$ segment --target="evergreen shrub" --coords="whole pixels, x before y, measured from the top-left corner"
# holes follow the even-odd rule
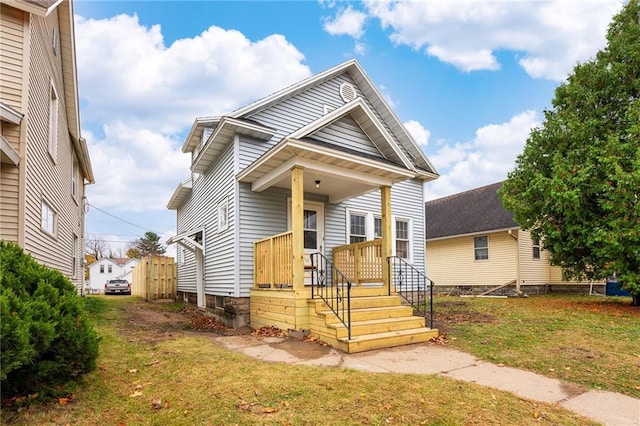
[[[0,376],[3,399],[49,389],[69,382],[95,369],[99,343],[99,337],[88,318],[83,298],[79,296],[73,283],[61,273],[39,264],[16,244],[0,241]]]

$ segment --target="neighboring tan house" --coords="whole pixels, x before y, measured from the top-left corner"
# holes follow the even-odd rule
[[[169,201],[168,208],[177,210],[177,235],[167,242],[178,244],[178,295],[233,325],[274,326],[290,331],[309,332],[339,348],[351,352],[428,339],[435,332],[424,327],[424,318],[413,317],[411,309],[386,315],[386,320],[373,317],[376,304],[401,305],[386,263],[390,256],[424,273],[424,183],[437,178],[438,174],[356,60],[350,60],[221,117],[196,118],[182,149],[192,157],[191,177],[180,184]],[[338,319],[316,311],[328,308],[312,304],[311,281],[322,283],[314,288],[333,289],[338,277],[351,284],[353,319],[340,325]],[[348,301],[346,288],[336,290],[336,297],[326,295],[328,304]],[[354,320],[356,307],[368,310],[371,323]],[[395,314],[403,318],[388,319]]]
[[[89,276],[88,289],[90,293],[99,293],[103,291],[105,283],[109,280],[114,279],[125,279],[132,283],[132,272],[139,262],[139,259],[123,258],[103,258],[89,265]]]
[[[79,109],[72,2],[66,1],[1,1],[0,8],[0,115],[1,120],[0,211],[0,239],[17,243],[40,263],[63,272],[82,292],[84,279],[83,254],[85,185],[93,183],[94,179],[86,143],[80,133]]]
[[[434,281],[437,292],[468,293],[478,294],[505,285],[501,292],[511,294],[519,289],[526,293],[547,292],[552,285],[557,292],[578,285],[588,290],[588,282],[580,283],[563,281],[561,268],[549,265],[547,252],[541,249],[540,242],[532,239],[528,231],[523,231],[513,219],[513,214],[505,209],[497,193],[503,182],[492,184],[427,202],[426,207],[426,249],[427,275]]]

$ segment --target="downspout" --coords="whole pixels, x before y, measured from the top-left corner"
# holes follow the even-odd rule
[[[516,292],[520,297],[522,294],[520,286],[521,282],[520,275],[520,268],[519,245],[519,241],[518,236],[517,229],[508,229],[508,235],[515,239],[516,247],[516,252],[515,250],[516,258]]]

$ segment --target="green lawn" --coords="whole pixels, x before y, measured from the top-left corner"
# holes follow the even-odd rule
[[[630,306],[630,298],[564,295],[546,295],[511,299],[483,298],[438,297],[434,299],[434,310],[436,314],[436,326],[441,328],[447,337],[448,345],[464,350],[482,359],[512,367],[521,368],[595,389],[614,391],[640,398],[640,308]]]
[[[342,369],[297,366],[259,361],[218,347],[205,332],[185,332],[168,323],[152,329],[135,325],[135,310],[150,305],[133,297],[101,297],[90,298],[97,330],[103,338],[97,369],[64,398],[43,403],[37,398],[29,405],[2,407],[2,423],[24,425],[245,425],[263,424],[284,425],[390,425],[461,425],[547,424],[560,425],[584,425],[592,423],[572,413],[548,404],[535,403],[507,393],[437,376],[368,373]],[[169,308],[151,304],[156,310]]]

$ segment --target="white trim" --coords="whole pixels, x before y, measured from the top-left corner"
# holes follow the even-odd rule
[[[305,249],[305,254],[309,254],[312,252],[319,252],[324,253],[325,237],[324,210],[324,203],[321,202],[305,200],[304,203],[303,210],[313,210],[318,213],[317,224],[317,231],[318,235],[317,242],[318,247],[315,249]],[[292,226],[291,222],[292,210],[292,197],[287,197],[287,230],[291,230]]]
[[[220,233],[228,229],[229,227],[229,217],[230,219],[229,210],[229,197],[225,196],[217,205],[217,232]]]
[[[487,234],[481,234],[483,235],[474,236],[473,239],[473,252],[474,262],[485,262],[489,260],[490,259],[489,250],[489,235]],[[485,259],[478,259],[477,256],[476,251],[485,249],[484,247],[480,247],[476,248],[476,239],[481,238],[482,238],[485,237],[486,239],[486,246],[487,258]]]
[[[372,217],[371,213],[365,210],[354,208],[346,207],[346,217],[345,221],[346,225],[345,236],[345,244],[351,244],[351,215],[360,216],[364,216],[365,222],[365,232],[364,236],[366,241],[370,240],[372,239],[371,226],[369,226],[370,221],[371,223],[370,217]]]
[[[0,120],[3,121],[8,122],[15,125],[19,125],[24,115],[21,113],[15,110],[11,107],[0,101]]]
[[[48,131],[48,152],[54,163],[57,163],[57,157],[59,138],[59,117],[60,99],[54,84],[53,79],[50,80],[49,104]]]
[[[440,237],[432,238],[426,240],[427,242],[444,240],[448,239],[465,237],[474,236],[478,236],[487,235],[500,232],[508,232],[510,231],[519,230],[519,228],[500,228],[502,229],[491,230],[487,230],[481,231],[462,234],[457,234],[444,236]]]
[[[392,216],[392,253],[397,256],[397,232],[397,222],[407,222],[408,231],[408,257],[402,258],[409,263],[413,263],[414,259],[413,232],[413,218],[404,216]]]
[[[52,206],[46,201],[43,198],[41,201],[41,220],[40,222],[42,231],[53,238],[57,238],[58,218],[58,214]]]
[[[6,140],[0,133],[0,150],[3,161],[2,160],[3,165],[5,157],[10,164],[16,166],[20,163],[20,156]]]

